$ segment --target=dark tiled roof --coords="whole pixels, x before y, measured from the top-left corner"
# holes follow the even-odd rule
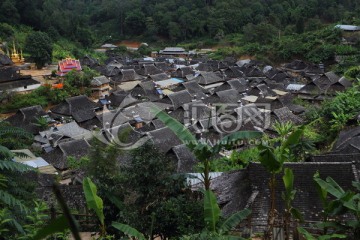
[[[335,144],[333,150],[337,150],[342,148],[349,144],[349,140],[350,141],[354,138],[360,136],[360,126],[358,127],[357,127],[346,130],[341,131],[338,137],[338,139]]]
[[[43,154],[42,157],[48,162],[53,165],[56,169],[63,170],[67,169],[68,165],[67,164],[67,158],[71,156],[76,158],[78,159],[88,154],[89,149],[90,145],[88,144],[86,140],[80,139],[78,140],[73,140],[65,142],[60,143],[58,147],[52,151],[48,153]]]
[[[161,152],[166,153],[173,147],[182,144],[182,143],[179,139],[173,132],[173,131],[166,127],[164,128],[156,129],[156,130],[148,132],[148,135],[151,137],[155,147],[159,149]]]
[[[272,96],[276,96],[277,94],[265,84],[261,84],[257,85],[257,87],[260,91],[261,94],[265,97]]]
[[[109,83],[110,81],[107,77],[103,76],[98,76],[100,77],[94,77],[92,81],[91,80],[91,85],[94,86],[100,86],[104,84]]]
[[[304,70],[309,66],[306,63],[300,60],[294,60],[294,61],[285,65],[285,68],[292,70],[301,71],[299,70]]]
[[[0,67],[3,66],[9,65],[13,65],[13,62],[12,61],[7,55],[3,54],[0,53]]]
[[[190,82],[186,82],[182,83],[182,84],[190,94],[202,94],[204,90],[196,81],[188,81]]]
[[[252,190],[250,186],[250,182],[248,178],[248,172],[245,170],[238,170],[224,173],[220,176],[211,181],[211,188],[217,196],[217,201],[221,208],[222,212],[225,217],[233,214],[244,209],[252,192]]]
[[[121,103],[128,94],[127,92],[126,94],[126,92],[122,90],[118,90],[118,91],[113,92],[109,95],[108,99],[111,101],[110,105],[114,107],[119,107]]]
[[[168,72],[174,70],[174,69],[165,62],[157,62],[156,61],[155,66],[161,70],[161,71]]]
[[[148,82],[142,82],[137,85],[131,92],[131,94],[133,97],[140,98],[138,97],[143,98],[143,97],[147,98],[151,101],[155,101],[160,99],[159,95],[156,91],[156,88],[154,83],[150,81],[146,81]]]
[[[143,78],[136,73],[134,69],[121,69],[118,74],[117,74],[115,78],[113,77],[111,78],[117,82],[124,82],[129,81],[142,80]]]
[[[177,159],[177,172],[181,173],[185,173],[194,172],[194,170],[193,168],[197,163],[198,162],[195,156],[194,155],[185,144],[181,144],[183,145],[179,145],[172,148],[173,152],[174,152]]]
[[[108,128],[112,128],[120,125],[129,121],[130,121],[130,118],[125,116],[123,113],[118,110],[116,111],[112,111],[106,112],[102,114],[97,116],[97,117],[102,124],[103,127]]]
[[[81,59],[80,60],[81,66],[87,66],[91,68],[93,68],[99,65],[99,62],[94,58],[90,58],[92,57],[85,55],[87,56],[85,56]]]
[[[158,119],[156,119],[151,122],[154,126],[156,130],[157,129],[161,128],[166,127],[164,123],[160,120]]]
[[[243,72],[242,72],[240,67],[236,66],[232,67],[230,67],[226,69],[225,68],[224,74],[225,72],[226,77],[231,78],[238,78],[243,77],[245,76]]]
[[[240,79],[233,79],[226,82],[231,86],[231,88],[236,90],[241,93],[241,92],[245,92],[248,87],[248,84],[246,80],[242,78]]]
[[[96,116],[95,111],[95,109],[99,107],[99,105],[90,100],[88,97],[82,95],[80,96],[72,97],[67,99],[63,102],[56,106],[51,109],[52,112],[56,114],[68,116],[72,116],[77,122],[83,122],[91,119],[95,117]]]
[[[321,94],[321,89],[314,83],[312,82],[307,84],[298,91],[300,93],[312,95],[316,95],[314,96]]]
[[[8,118],[7,121],[13,126],[22,128],[27,131],[34,134],[38,133],[41,130],[40,127],[35,125],[37,120],[35,119],[40,117],[46,115],[46,114],[40,105],[33,106],[19,109],[16,114]]]
[[[163,71],[162,71],[153,64],[144,64],[138,71],[137,69],[137,73],[144,76],[153,75],[163,73]]]
[[[229,90],[222,91],[215,93],[219,96],[220,100],[219,103],[237,104],[238,104],[238,102],[242,97],[243,96],[239,94],[238,91],[234,90],[235,89],[231,89]]]
[[[59,188],[67,206],[71,209],[85,209],[86,205],[86,201],[84,197],[83,189],[82,185],[59,185]],[[50,187],[39,187],[35,190],[39,198],[46,202],[49,206],[57,206],[57,201],[55,195],[54,195],[52,187],[48,186]]]
[[[169,76],[167,74],[163,73],[161,73],[157,74],[148,76],[148,79],[154,81],[160,81],[169,79]]]
[[[175,72],[174,70],[173,77],[183,78],[186,78],[186,75],[193,74],[194,74],[195,71],[190,67],[186,66],[184,67],[178,68]]]
[[[192,97],[188,91],[187,90],[183,90],[183,91],[176,92],[169,95],[168,96],[170,99],[172,103],[174,110],[175,110],[182,106],[183,104],[188,103],[192,101]]]
[[[300,124],[304,121],[301,118],[295,115],[290,111],[288,107],[282,107],[284,108],[276,109],[275,108],[274,113],[278,119],[278,121],[282,123],[287,122],[291,122],[295,124]]]
[[[213,72],[199,72],[201,73],[197,76],[193,78],[189,79],[190,80],[194,80],[199,84],[203,85],[207,85],[224,81],[224,80],[215,73]]]
[[[321,178],[332,177],[340,186],[346,190],[352,188],[352,183],[355,179],[352,164],[350,163],[285,163],[285,167],[290,168],[293,170],[295,178],[294,183],[294,187],[296,191],[295,199],[293,202],[293,206],[301,211],[306,221],[322,221],[322,210],[323,208],[314,183],[313,176],[317,171],[320,173]],[[248,168],[250,182],[254,190],[260,191],[252,205],[252,225],[260,225],[266,223],[267,215],[269,210],[270,196],[268,185],[270,175],[260,163],[251,163]],[[276,209],[282,214],[285,206],[281,197],[281,193],[284,189],[281,178],[282,174],[277,177],[278,186],[276,188]],[[352,216],[344,216],[348,219]]]
[[[211,64],[203,63],[199,63],[198,67],[196,67],[196,70],[200,71],[209,72],[216,70],[218,69],[214,69],[213,66],[209,65]]]

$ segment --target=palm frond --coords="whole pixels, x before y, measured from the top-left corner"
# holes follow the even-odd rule
[[[0,170],[8,170],[18,172],[24,172],[33,170],[35,169],[27,165],[20,163],[12,161],[6,160],[0,160]]]
[[[2,126],[0,126],[0,137],[1,137],[5,135],[11,135],[16,137],[20,137],[30,139],[32,139],[33,135],[30,133],[25,131],[24,129],[16,127]]]
[[[18,199],[17,199],[7,192],[2,190],[0,190],[0,202],[4,203],[4,204],[9,206],[10,207],[15,207],[19,208],[21,212],[26,213],[28,212],[28,208]]]
[[[4,146],[0,145],[0,160],[10,160],[12,159],[14,155],[9,149]]]

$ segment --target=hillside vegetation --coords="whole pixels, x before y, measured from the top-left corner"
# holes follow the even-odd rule
[[[318,29],[324,23],[342,22],[349,24],[360,24],[360,5],[359,1],[312,0],[308,1],[296,0],[289,1],[279,0],[269,1],[257,0],[251,1],[239,0],[107,0],[15,0],[1,0],[0,5],[0,22],[9,24],[14,26],[20,24],[30,26],[35,30],[45,31],[54,38],[64,37],[80,43],[84,46],[89,46],[96,40],[102,41],[136,36],[155,40],[161,39],[177,41],[206,37],[214,38],[233,33],[245,33],[252,40],[252,31],[259,29],[267,30],[259,41],[266,41],[273,35],[295,33]],[[0,28],[1,38],[6,37],[11,30],[3,23]]]

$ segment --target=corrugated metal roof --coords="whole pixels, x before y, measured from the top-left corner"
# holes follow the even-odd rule
[[[338,28],[342,30],[349,31],[360,31],[360,26],[350,25],[336,25],[335,28]]]
[[[161,51],[166,52],[184,52],[185,50],[184,48],[178,47],[167,47]]]
[[[185,81],[175,78],[171,78],[171,79],[154,82],[157,84],[155,85],[158,85],[163,88],[165,88],[165,87],[177,84],[184,82]]]
[[[303,84],[289,84],[286,88],[286,90],[294,91],[298,91],[306,85]]]

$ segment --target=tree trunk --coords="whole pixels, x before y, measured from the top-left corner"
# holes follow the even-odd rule
[[[209,160],[205,160],[204,163],[204,184],[205,190],[210,190],[210,171]]]
[[[272,173],[269,183],[270,195],[270,207],[268,215],[268,219],[267,224],[268,224],[267,228],[268,228],[264,236],[265,239],[272,239],[273,230],[276,218],[276,211],[275,207],[276,201],[275,189],[276,185],[276,174],[274,173]]]

